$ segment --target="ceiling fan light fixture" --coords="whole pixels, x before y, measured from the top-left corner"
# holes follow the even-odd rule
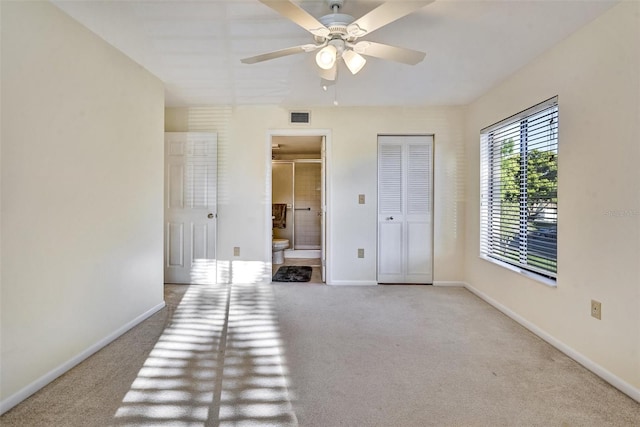
[[[366,59],[355,51],[349,49],[344,51],[342,56],[348,68],[352,74],[356,74],[363,68],[366,63]]]
[[[321,49],[316,55],[316,62],[319,67],[325,70],[331,69],[334,65],[336,61],[337,51],[336,47],[332,45],[328,45]]]

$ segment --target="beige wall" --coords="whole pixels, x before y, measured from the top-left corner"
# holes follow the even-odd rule
[[[189,131],[216,130],[219,136],[219,191],[218,254],[222,260],[231,260],[233,246],[240,246],[243,260],[268,262],[265,247],[270,247],[271,230],[267,228],[271,213],[267,195],[266,166],[270,162],[267,135],[270,129],[328,129],[332,132],[328,162],[329,184],[329,283],[366,283],[376,281],[377,179],[377,134],[435,134],[434,277],[436,281],[460,281],[463,277],[464,196],[463,191],[464,170],[462,112],[461,108],[312,108],[311,126],[289,125],[287,107],[244,107],[194,108],[167,108],[165,123],[167,131]],[[366,194],[367,204],[358,205],[358,194]],[[365,259],[357,259],[357,248],[365,248]]]
[[[1,6],[2,118],[1,319],[1,409],[6,409],[116,335],[163,304],[162,270],[163,108],[163,83],[47,2],[1,2]]]
[[[466,279],[470,285],[528,322],[541,331],[635,388],[636,397],[640,396],[640,249],[640,76],[640,2],[625,2],[618,5],[537,59],[469,106],[466,122],[467,183],[466,238]],[[479,258],[479,133],[480,129],[555,95],[559,95],[559,186],[558,273],[557,288],[552,288],[495,265]],[[602,321],[590,317],[590,299],[602,301]]]

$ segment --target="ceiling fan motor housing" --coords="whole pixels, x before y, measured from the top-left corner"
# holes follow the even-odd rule
[[[333,13],[324,16],[318,19],[329,31],[329,35],[325,37],[315,36],[316,42],[321,43],[327,40],[341,39],[345,40],[349,39],[347,28],[348,25],[355,21],[355,18],[347,14],[338,13],[344,4],[344,0],[325,0]]]
[[[348,41],[353,41],[353,37],[349,34],[347,29],[350,24],[355,21],[355,18],[348,14],[334,13],[319,18],[319,20],[329,31],[329,35],[325,37],[315,37],[317,42],[322,42],[327,39],[330,40],[338,38]]]

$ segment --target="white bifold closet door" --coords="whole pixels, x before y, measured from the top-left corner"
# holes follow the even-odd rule
[[[432,212],[433,176],[433,136],[378,136],[378,241],[377,282],[382,283],[433,283],[433,216]]]
[[[216,283],[216,226],[217,208],[216,204],[217,174],[217,137],[216,133],[167,132],[165,136],[165,283],[204,284]]]

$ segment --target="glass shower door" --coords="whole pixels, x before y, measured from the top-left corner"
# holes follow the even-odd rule
[[[295,217],[294,225],[295,229],[294,238],[294,249],[304,250],[305,249],[321,249],[321,168],[322,166],[320,162],[296,162],[295,166],[294,181],[294,203],[295,209],[294,213]]]

